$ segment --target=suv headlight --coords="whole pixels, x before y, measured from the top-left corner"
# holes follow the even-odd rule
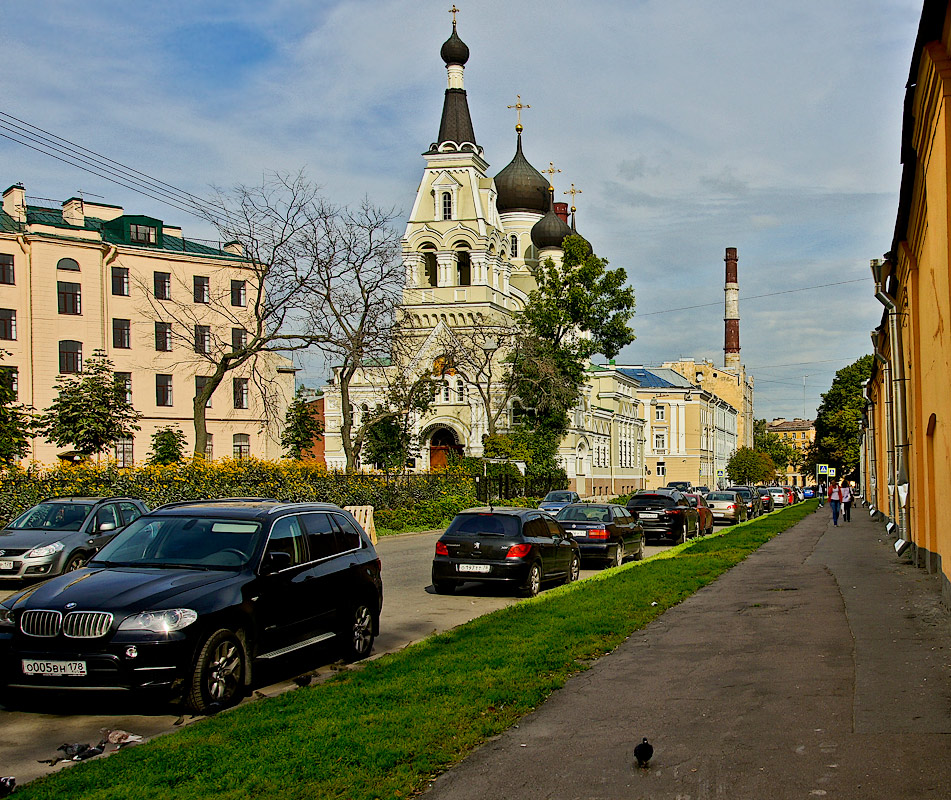
[[[142,612],[124,619],[119,626],[118,630],[127,631],[144,631],[158,633],[167,633],[183,629],[197,620],[198,614],[193,610],[180,608]]]
[[[63,550],[65,545],[60,541],[35,548],[26,553],[25,558],[38,558],[50,556]]]
[[[6,607],[0,606],[0,628],[7,627],[16,627],[16,621],[14,612]]]

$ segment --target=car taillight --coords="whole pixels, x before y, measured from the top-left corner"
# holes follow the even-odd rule
[[[606,539],[610,536],[607,530],[603,528],[597,529],[591,529],[587,531],[587,537],[594,539]]]
[[[533,545],[526,543],[511,546],[506,555],[506,559],[513,558],[523,558],[528,555]]]
[[[667,509],[666,508],[665,513],[671,515],[677,515],[683,512],[681,509]]]
[[[447,556],[449,555],[447,546],[442,542],[437,542],[435,551],[436,555]]]

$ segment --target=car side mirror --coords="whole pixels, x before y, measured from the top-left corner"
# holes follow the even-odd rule
[[[101,532],[105,532],[112,531],[116,529],[115,523],[111,522],[104,522],[99,526],[98,530]]]
[[[281,551],[274,551],[266,553],[262,566],[262,574],[271,574],[279,572],[292,566],[292,558],[289,553]]]

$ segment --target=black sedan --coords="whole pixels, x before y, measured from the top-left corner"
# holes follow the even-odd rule
[[[283,504],[272,501],[208,501],[169,505],[136,520],[83,567],[12,596],[0,603],[0,688],[7,697],[22,690],[157,689],[180,696],[194,712],[203,713],[235,702],[251,683],[252,662],[268,662],[325,640],[339,645],[345,658],[356,659],[368,656],[378,630],[382,596],[379,559],[368,537],[349,513],[329,504]]]
[[[652,492],[648,491],[638,492],[629,499],[626,505],[627,509],[642,525],[645,537],[663,537],[679,543],[699,534],[699,516],[696,508],[691,507],[686,496],[677,489],[660,489]]]
[[[581,561],[579,544],[551,516],[537,509],[511,508],[478,508],[464,511],[458,514],[436,544],[432,570],[433,588],[440,593],[449,593],[465,581],[481,581],[511,584],[527,596],[537,595],[543,582],[551,580],[570,582],[579,579]]]
[[[620,566],[629,555],[640,561],[644,556],[644,533],[642,527],[623,506],[608,504],[589,504],[579,503],[570,505],[559,511],[555,518],[578,542],[582,558],[596,559],[608,566]]]

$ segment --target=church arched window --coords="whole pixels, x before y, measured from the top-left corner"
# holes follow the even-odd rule
[[[456,380],[456,398],[457,402],[465,402],[466,398],[465,382],[460,378]]]
[[[450,385],[448,381],[443,381],[443,385],[442,398],[444,402],[450,402],[451,398],[451,394]]]
[[[452,196],[450,192],[442,192],[442,216],[443,220],[451,220],[453,217],[452,200]]]
[[[510,238],[510,242],[511,254],[513,258],[518,258],[518,238],[516,234],[512,234]]]
[[[471,262],[468,250],[459,250],[456,252],[457,266],[457,285],[462,286],[467,286],[471,285]]]
[[[435,288],[438,284],[438,271],[436,254],[432,246],[424,246],[421,250],[423,262],[425,285]]]

